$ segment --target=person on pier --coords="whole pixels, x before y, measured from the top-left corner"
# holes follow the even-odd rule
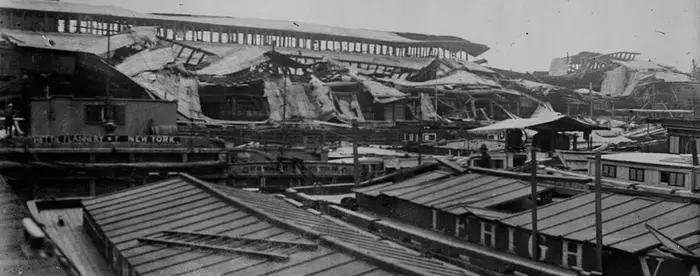
[[[481,156],[479,160],[478,161],[478,166],[480,167],[487,168],[491,168],[492,164],[492,160],[490,155],[489,155],[487,146],[483,143],[480,148]]]
[[[10,103],[7,108],[4,112],[5,119],[4,122],[5,127],[4,128],[6,132],[7,136],[7,138],[12,138],[13,135],[16,130],[15,127],[15,120],[16,112],[14,109],[12,104]]]

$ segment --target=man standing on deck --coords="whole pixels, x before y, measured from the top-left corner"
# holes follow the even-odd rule
[[[15,110],[13,109],[13,105],[10,103],[5,111],[5,128],[7,135],[8,138],[12,138],[15,127],[14,124],[15,114]]]
[[[491,168],[491,165],[492,161],[490,156],[488,153],[488,149],[486,145],[484,144],[482,144],[480,148],[481,156],[479,160],[478,165],[480,167],[487,168]]]

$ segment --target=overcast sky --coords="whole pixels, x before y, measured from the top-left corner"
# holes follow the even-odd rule
[[[689,71],[692,58],[700,60],[700,0],[513,0],[509,1],[487,0],[118,0],[60,0],[64,1],[114,5],[142,12],[184,13],[287,20],[345,27],[456,36],[472,41],[488,45],[491,49],[480,57],[488,60],[491,66],[522,71],[547,70],[552,58],[585,51],[604,52],[627,51],[643,53],[643,58],[677,67],[683,71]]]

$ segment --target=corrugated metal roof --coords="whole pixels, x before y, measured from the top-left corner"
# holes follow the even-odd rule
[[[175,58],[171,48],[159,48],[157,49],[148,49],[128,57],[114,67],[124,74],[130,77],[138,75],[140,73],[147,71],[156,71],[165,68],[166,65],[175,61]]]
[[[264,54],[268,51],[260,47],[247,47],[239,51],[231,51],[227,53],[220,59],[211,63],[210,65],[196,72],[199,74],[206,75],[225,75],[234,73],[268,61],[269,57]]]
[[[77,34],[57,33],[33,32],[8,29],[0,29],[0,33],[5,34],[2,38],[4,41],[20,43],[24,45],[41,45],[49,47],[47,39],[53,40],[55,43],[51,48],[59,50],[77,51],[81,49],[86,49],[95,44],[106,37],[102,36],[98,36]],[[17,39],[14,41],[7,41],[12,38]],[[11,35],[11,38],[6,37]]]
[[[0,31],[3,35],[3,40],[8,40],[9,35],[13,41],[7,41],[22,46],[29,46],[60,50],[76,51],[101,55],[107,52],[108,44],[112,51],[116,49],[132,45],[137,43],[142,44],[155,42],[155,27],[133,27],[135,28],[114,34],[109,37],[105,36],[44,32],[35,32],[7,29],[0,29]]]
[[[448,75],[434,80],[430,80],[422,82],[413,82],[402,80],[386,78],[382,80],[398,85],[408,87],[428,87],[452,85],[479,86],[485,86],[498,88],[502,87],[496,80],[480,76],[465,70],[455,70]]]
[[[664,70],[666,69],[662,67],[657,64],[654,63],[649,61],[637,60],[621,61],[623,60],[613,60],[615,59],[609,61],[616,63],[633,70]]]
[[[333,218],[303,210],[278,197],[208,184],[186,175],[177,178],[135,188],[85,201],[85,209],[129,263],[142,275],[224,275],[396,275],[400,274],[429,275],[477,275],[459,268],[425,256],[353,227]],[[252,239],[248,245],[232,247],[231,252],[223,254],[200,248],[197,244],[202,243],[196,237],[206,235],[230,236],[233,240],[241,238]],[[152,242],[173,241],[194,245],[172,247],[152,244]],[[290,246],[289,242],[311,244],[319,242],[318,246]],[[290,259],[286,261],[268,259],[265,255]]]
[[[118,7],[109,5],[95,5],[57,1],[29,0],[2,0],[0,3],[1,8],[30,10],[50,12],[71,13],[92,14],[107,15],[119,17],[139,18],[145,15],[144,14]]]
[[[659,241],[645,228],[645,224],[649,224],[671,238],[681,240],[688,244],[698,244],[697,238],[689,238],[698,234],[698,225],[700,225],[700,204],[695,204],[666,201],[620,194],[603,193],[602,197],[603,213],[603,242],[605,246],[632,253],[636,253],[656,247],[660,245]],[[595,221],[595,193],[587,193],[538,208],[538,230],[543,234],[579,241],[595,242],[595,225],[591,222]],[[531,217],[528,211],[500,220],[503,224],[531,229]]]
[[[332,58],[341,62],[352,65],[358,63],[362,63],[401,68],[413,70],[419,70],[429,65],[433,58],[397,57],[365,54],[359,53],[348,53],[328,51],[318,51],[306,49],[275,47],[275,51],[293,57],[297,56],[318,59],[322,59],[325,57]],[[0,29],[0,32],[10,35],[24,42],[29,45],[46,45],[48,39],[52,40],[56,43],[50,48],[62,50],[77,51],[84,51],[88,49],[93,49],[98,52],[97,54],[103,53],[106,47],[92,47],[99,43],[106,44],[106,37],[102,36],[85,34],[65,33],[57,33],[35,32],[7,29]],[[177,43],[204,50],[221,56],[253,48],[258,49],[263,52],[271,51],[272,47],[236,44],[230,44],[184,41],[177,41]],[[114,49],[116,44],[110,45]]]
[[[383,195],[408,201],[413,203],[438,209],[457,214],[469,213],[473,209],[475,213],[481,213],[490,217],[503,217],[499,212],[484,209],[530,196],[530,185],[520,180],[474,173],[466,174],[445,179],[429,178],[433,172],[429,172],[414,178],[400,182],[367,187],[355,190],[355,192],[371,196]],[[538,187],[538,192],[544,192],[550,189],[545,187]]]
[[[0,8],[79,14],[89,14],[140,19],[163,20],[238,27],[242,27],[297,32],[335,36],[340,36],[399,43],[420,44],[441,44],[463,47],[472,55],[479,55],[488,50],[488,46],[457,38],[447,41],[443,39],[419,40],[411,39],[394,32],[381,31],[362,29],[353,29],[287,21],[276,20],[204,16],[171,15],[145,14],[118,7],[73,3],[58,1],[26,0],[1,0]]]
[[[448,64],[453,69],[465,69],[469,71],[485,73],[490,74],[495,74],[496,72],[481,65],[473,62],[460,59],[448,58],[443,58],[442,61]]]
[[[376,65],[404,68],[414,70],[419,70],[429,65],[433,58],[403,57],[387,56],[358,53],[337,52],[333,51],[319,51],[306,49],[279,47],[275,47],[275,51],[286,55],[322,59],[325,57],[353,65],[356,63],[378,64]],[[180,43],[186,44],[192,47],[196,47],[220,55],[224,55],[227,51],[239,50],[248,47],[255,47],[270,50],[273,48],[269,46],[259,46],[236,44],[226,44],[186,41],[177,41]]]

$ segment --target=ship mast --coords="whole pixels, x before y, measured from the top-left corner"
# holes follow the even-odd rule
[[[107,73],[106,74],[105,95],[107,99],[106,102],[108,106],[110,102],[111,91],[110,90],[111,77],[111,73],[109,70],[105,72]],[[107,26],[107,44],[106,63],[109,64],[108,60],[109,60],[111,49],[111,31],[112,23],[108,23]]]

